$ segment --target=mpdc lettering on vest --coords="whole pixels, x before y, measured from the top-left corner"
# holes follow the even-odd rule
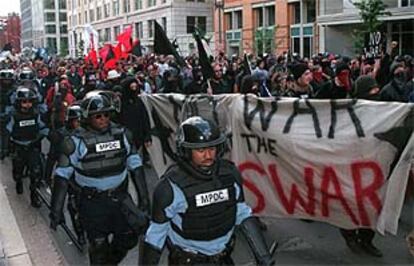
[[[32,126],[36,124],[36,121],[33,119],[29,120],[24,120],[20,121],[19,126],[21,127]]]
[[[121,145],[119,140],[115,141],[111,141],[111,142],[100,143],[96,144],[96,152],[102,152],[114,150],[117,150],[121,148]]]
[[[221,190],[213,191],[201,194],[199,194],[195,196],[196,200],[196,206],[199,207],[221,202],[229,200],[229,196],[228,189],[223,189]]]

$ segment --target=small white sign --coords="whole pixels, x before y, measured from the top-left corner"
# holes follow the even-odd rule
[[[115,141],[111,141],[111,142],[100,143],[96,144],[96,152],[102,152],[114,150],[117,150],[121,148],[121,145],[119,140]]]
[[[212,204],[221,202],[229,200],[229,196],[228,189],[223,189],[221,190],[213,191],[201,194],[199,194],[195,196],[196,200],[196,206],[199,207],[206,206]]]
[[[20,124],[20,127],[32,126],[36,124],[36,121],[33,119],[29,120],[24,120],[20,121],[19,126]]]

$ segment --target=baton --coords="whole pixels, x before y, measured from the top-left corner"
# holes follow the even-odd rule
[[[83,253],[83,247],[79,242],[77,239],[77,238],[64,222],[59,224],[60,225],[70,239],[74,244],[78,250],[82,253]],[[51,210],[51,206],[50,204],[40,191],[38,187],[36,190],[36,193],[49,210]]]

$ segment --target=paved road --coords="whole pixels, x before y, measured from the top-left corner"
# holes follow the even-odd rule
[[[364,254],[356,255],[347,249],[343,240],[340,236],[337,228],[320,222],[308,223],[298,220],[264,218],[263,220],[267,225],[266,238],[270,244],[274,239],[278,241],[279,245],[275,256],[279,265],[364,265],[414,265],[414,258],[408,252],[404,238],[413,226],[414,200],[405,204],[398,234],[394,236],[376,236],[375,243],[384,253],[384,258],[373,258]],[[16,195],[11,175],[10,161],[6,160],[0,164],[1,181],[6,188],[6,192],[17,220],[34,265],[87,265],[87,259],[86,252],[80,253],[60,228],[56,233],[48,229],[48,210],[43,206],[39,211],[29,207],[28,186],[29,180],[25,180],[25,194],[21,196]],[[240,236],[238,239],[233,257],[237,265],[253,265],[252,255],[247,247],[246,241]],[[136,265],[138,253],[137,248],[133,248],[121,265]],[[145,168],[150,191],[152,191],[157,181],[157,176],[151,168]],[[166,252],[164,252],[162,261],[165,265]]]

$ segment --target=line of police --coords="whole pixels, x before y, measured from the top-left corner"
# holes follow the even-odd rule
[[[146,181],[141,159],[137,152],[130,133],[123,127],[111,121],[111,117],[119,108],[119,102],[115,95],[100,91],[93,91],[67,109],[64,128],[59,130],[59,137],[55,138],[58,149],[59,157],[51,185],[53,190],[50,216],[51,228],[55,230],[59,224],[64,223],[63,207],[68,194],[68,206],[79,241],[85,243],[84,234],[88,240],[88,252],[91,265],[116,265],[121,262],[131,248],[136,247],[140,234],[142,240],[139,256],[139,265],[158,264],[164,247],[169,249],[169,265],[234,265],[231,255],[234,245],[235,229],[239,228],[245,237],[259,265],[273,265],[274,261],[265,242],[257,219],[253,217],[250,207],[245,203],[241,176],[234,164],[222,158],[227,138],[213,122],[199,117],[190,117],[179,126],[177,137],[177,163],[171,166],[161,178],[154,191],[151,210]],[[9,90],[2,89],[1,101],[3,122],[7,131],[2,132],[1,150],[7,154],[7,142],[4,138],[8,134],[12,148],[13,177],[16,182],[16,193],[23,194],[23,178],[26,173],[30,178],[31,205],[36,208],[41,206],[36,190],[40,185],[43,173],[43,160],[40,141],[50,133],[42,119],[42,97],[35,88],[24,83],[13,89],[12,73],[4,69],[0,73],[1,88],[9,86]],[[128,180],[132,181],[138,195],[137,206],[127,190]]]

